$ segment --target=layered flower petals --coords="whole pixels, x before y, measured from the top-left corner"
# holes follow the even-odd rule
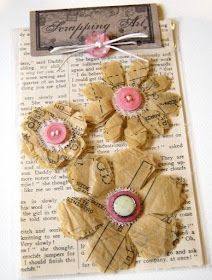
[[[183,192],[183,184],[177,179],[170,176],[159,175],[148,182],[148,184],[139,192],[142,198],[145,203],[144,214],[150,214],[169,215],[175,212],[181,208],[186,199],[186,195]]]
[[[130,227],[123,227],[118,229],[118,227],[110,222],[105,222],[103,226],[98,229],[95,235],[89,237],[88,239],[87,260],[91,260],[99,267],[100,271],[105,272],[113,272],[125,269],[129,269],[131,267],[135,266],[135,262],[137,254],[137,251],[130,240],[128,233]]]
[[[170,122],[166,115],[165,114],[155,110],[148,110],[144,112],[143,112],[141,116],[139,116],[140,121],[141,121],[144,126],[148,130],[154,135],[164,135],[166,130],[170,128],[171,126]]]
[[[135,223],[134,223],[129,231],[129,235],[133,243],[138,251],[139,256],[146,258],[157,258],[165,255],[174,248],[174,243],[177,238],[178,231],[177,226],[175,222],[170,223],[170,224],[163,221],[151,215],[144,215]]]
[[[74,165],[70,166],[68,170],[68,178],[74,189],[75,190],[96,198],[100,200],[104,199],[107,193],[111,191],[115,186],[113,170],[112,170],[110,161],[106,157],[87,154],[86,156],[82,158],[77,160]]]
[[[61,103],[54,103],[44,108],[37,108],[31,111],[22,124],[23,133],[22,131],[22,149],[24,153],[33,158],[43,167],[56,169],[62,167],[75,160],[82,152],[85,148],[85,143],[83,137],[85,133],[87,126],[84,115],[76,107]],[[56,131],[48,131],[49,135],[46,135],[47,128],[51,130],[51,126]],[[56,139],[60,141],[53,141]]]
[[[167,76],[161,75],[156,75],[148,77],[148,78],[141,86],[142,93],[143,92],[147,94],[151,94],[160,92],[165,91],[169,89],[171,85],[171,81]]]
[[[113,93],[113,92],[112,88],[107,85],[108,84],[97,82],[95,83],[91,83],[85,86],[83,90],[83,93],[86,98],[90,100],[94,101],[98,99],[107,98],[111,100]]]
[[[147,258],[156,258],[165,255],[173,249],[178,239],[180,223],[173,218],[167,221],[167,218],[181,208],[186,199],[186,195],[183,192],[184,181],[181,179],[175,179],[170,176],[159,175],[153,176],[156,165],[156,161],[151,154],[142,152],[140,149],[134,148],[120,151],[110,156],[104,156],[88,154],[77,161],[74,165],[70,166],[68,176],[74,190],[83,193],[85,197],[76,197],[68,198],[60,203],[58,209],[58,216],[61,229],[64,235],[78,240],[87,236],[86,251],[86,260],[95,263],[101,272],[112,272],[130,268],[135,266],[137,255]]]
[[[141,84],[146,78],[148,74],[149,70],[149,62],[145,61],[137,60],[132,63],[126,71],[126,84],[129,86],[135,87],[139,88]]]
[[[32,135],[23,133],[22,136],[22,151],[27,155],[30,157],[34,158],[37,162],[38,164],[44,168],[49,168],[56,169],[61,168],[74,161],[82,152],[84,150],[85,144],[84,140],[81,138],[75,140],[68,145],[69,146],[58,152],[49,150],[42,146],[38,140]]]
[[[125,138],[127,142],[129,147],[141,147],[146,143],[147,139],[147,130],[144,126],[139,118],[131,118],[127,120],[127,125],[124,131]]]
[[[116,61],[111,61],[113,62],[109,62],[103,63],[101,64],[101,68],[103,80],[110,86],[114,89],[125,85],[125,72],[122,66],[122,64]]]
[[[104,99],[99,99],[91,103],[86,107],[85,116],[87,121],[94,125],[99,125],[105,121],[108,117],[114,110],[111,100],[110,100],[106,98],[102,98]]]
[[[119,187],[127,188],[131,188],[136,191],[138,191],[141,189],[155,169],[156,162],[152,155],[145,153],[138,149],[128,149],[117,153],[113,155],[113,165],[115,180],[115,185]]]
[[[180,106],[179,104],[180,102],[180,96],[174,93],[166,92],[162,92],[160,93],[156,93],[149,96],[149,102],[151,102],[151,107],[162,112],[162,113],[169,114],[173,113],[177,114],[179,110]]]
[[[118,113],[114,113],[111,118],[107,121],[104,127],[104,137],[106,141],[116,142],[122,139],[123,133],[123,125],[124,121],[122,117]]]
[[[171,127],[171,123],[168,117],[168,114],[179,112],[180,104],[180,96],[176,94],[164,91],[169,89],[171,85],[171,81],[166,75],[156,75],[148,76],[149,70],[149,62],[140,60],[132,62],[132,63],[125,72],[120,62],[116,61],[103,63],[101,67],[103,79],[105,83],[94,83],[87,85],[83,91],[85,96],[93,102],[88,106],[86,112],[88,122],[98,126],[105,124],[104,135],[106,141],[116,142],[122,140],[126,140],[129,147],[141,147],[146,144],[148,131],[155,135],[164,135]]]
[[[81,239],[92,234],[96,231],[98,227],[102,226],[104,219],[104,207],[99,204],[97,205],[93,203],[91,199],[88,199],[76,197],[72,197],[66,199],[59,203],[57,210],[58,219],[60,224],[60,228],[63,233],[65,237],[69,237],[73,238],[77,240]]]

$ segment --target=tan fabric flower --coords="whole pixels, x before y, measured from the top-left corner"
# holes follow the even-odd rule
[[[129,146],[134,146],[141,147],[146,143],[147,135],[147,131],[153,134],[159,135],[163,135],[167,129],[169,129],[171,125],[167,115],[171,113],[177,113],[179,109],[179,103],[180,99],[179,95],[165,91],[170,88],[171,82],[166,76],[159,75],[148,76],[149,66],[149,62],[137,61],[133,62],[125,72],[121,64],[116,61],[102,63],[101,68],[104,82],[89,83],[83,90],[85,96],[92,101],[86,108],[86,117],[89,122],[96,126],[104,124],[104,136],[107,141],[116,142],[123,139],[127,141]]]
[[[79,197],[72,197],[65,199],[59,203],[57,212],[61,230],[66,237],[77,239],[87,238],[87,246],[86,250],[87,260],[92,261],[98,266],[101,271],[106,272],[116,271],[131,268],[135,265],[137,255],[147,258],[156,258],[166,254],[173,249],[177,239],[178,231],[178,224],[173,216],[172,221],[167,222],[165,219],[180,209],[186,198],[183,192],[183,181],[169,176],[160,175],[152,176],[155,169],[155,160],[151,155],[144,153],[138,149],[134,148],[125,150],[114,154],[111,158],[89,154],[82,158],[77,160],[68,170],[68,178],[74,189],[74,190],[83,194]],[[112,208],[111,201],[113,202]]]
[[[22,149],[24,153],[33,158],[43,167],[57,169],[55,168],[60,168],[76,159],[82,152],[85,148],[85,143],[82,137],[85,132],[87,125],[83,114],[74,107],[67,104],[58,103],[54,103],[44,108],[40,107],[35,109],[28,114],[22,125],[23,132],[22,133]]]

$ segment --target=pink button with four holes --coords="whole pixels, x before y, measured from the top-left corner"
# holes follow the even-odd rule
[[[66,138],[67,134],[67,130],[64,124],[55,122],[54,123],[50,123],[49,125],[45,127],[44,132],[44,137],[45,141],[51,144],[59,144],[63,143],[63,142]]]
[[[97,46],[87,50],[88,53],[93,56],[99,58],[105,57],[108,53],[110,50],[111,49],[104,46],[103,45],[104,42],[109,41],[109,38],[107,34],[105,33],[95,32],[91,32],[87,37],[85,40],[85,44],[87,45],[96,44]]]
[[[141,92],[137,89],[132,87],[122,87],[117,90],[115,94],[115,102],[117,106],[121,109],[125,111],[133,111],[143,107],[144,103],[144,97]]]

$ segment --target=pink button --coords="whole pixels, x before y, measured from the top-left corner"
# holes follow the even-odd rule
[[[67,130],[63,123],[57,123],[56,122],[49,124],[44,130],[44,138],[48,143],[55,144],[59,144],[63,142],[66,138],[67,134]]]
[[[85,40],[85,43],[86,45],[95,44],[97,43],[98,46],[87,50],[88,53],[93,56],[99,58],[105,57],[108,53],[110,50],[110,48],[104,47],[102,44],[110,39],[106,33],[94,32],[93,32],[89,34]]]
[[[141,213],[142,207],[141,200],[139,196],[135,193],[129,190],[118,190],[110,195],[107,200],[106,204],[106,208],[107,212],[110,217],[110,218],[116,222],[123,224],[127,223],[131,223],[136,220]],[[114,208],[114,205],[118,198],[122,196],[127,196],[134,200],[135,206],[135,208],[133,212],[128,216],[119,216],[121,215],[117,213]]]
[[[144,97],[142,93],[138,90],[134,88],[130,87],[123,87],[119,89],[118,89],[116,93],[115,94],[115,102],[117,106],[121,109],[125,111],[133,111],[143,107],[144,103]]]

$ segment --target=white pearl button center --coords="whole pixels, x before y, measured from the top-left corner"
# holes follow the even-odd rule
[[[114,211],[117,212],[115,213],[121,216],[126,217],[130,215],[134,212],[136,205],[134,199],[126,195],[121,195],[115,199],[113,207],[114,207]]]
[[[127,102],[133,101],[131,100],[133,99],[131,95],[128,95],[125,97]]]

